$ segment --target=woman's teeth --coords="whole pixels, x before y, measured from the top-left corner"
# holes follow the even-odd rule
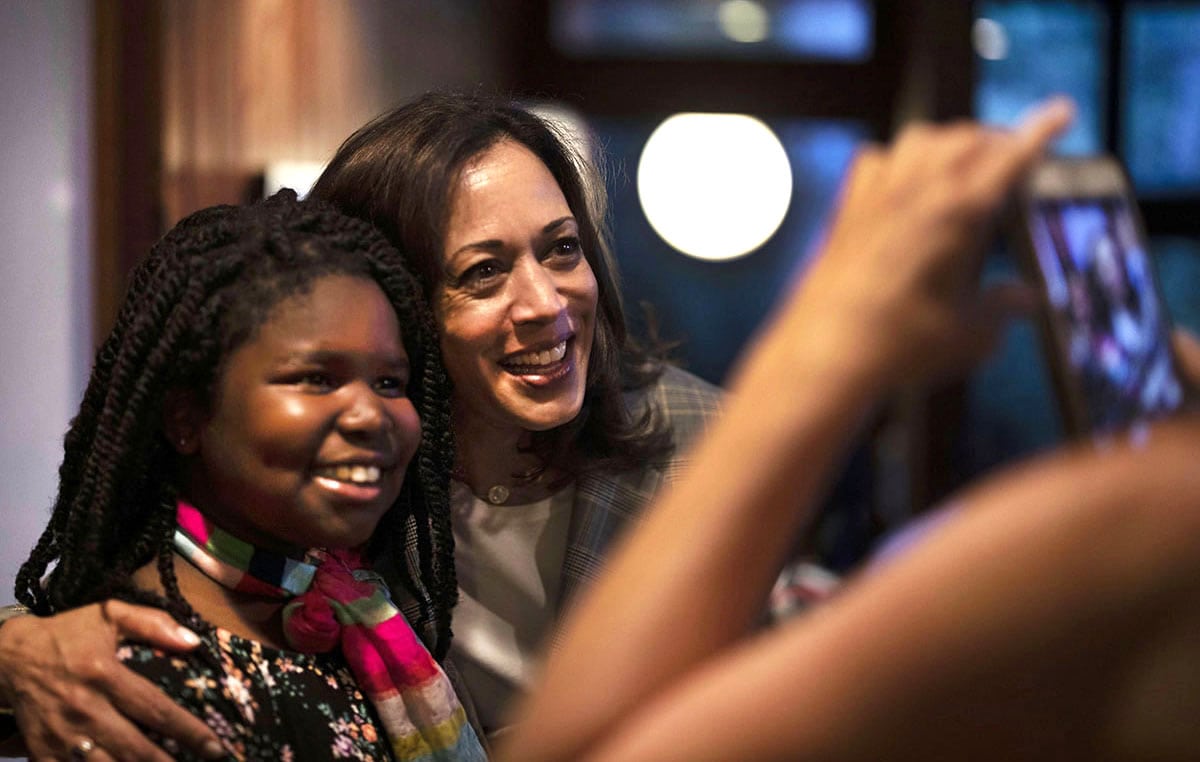
[[[350,465],[334,466],[316,470],[316,476],[328,478],[343,482],[358,484],[374,484],[380,480],[381,472],[380,468],[375,466]]]
[[[536,352],[531,352],[514,356],[505,361],[504,365],[515,366],[544,366],[562,360],[565,355],[567,342],[564,341],[550,349]]]

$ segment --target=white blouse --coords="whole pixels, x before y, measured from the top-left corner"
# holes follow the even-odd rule
[[[573,483],[545,500],[523,505],[494,505],[475,496],[466,485],[454,480],[451,493],[452,524],[455,543],[455,562],[460,598],[452,619],[454,635],[450,653],[474,703],[485,731],[490,737],[506,723],[505,709],[532,681],[540,648],[557,614],[556,607],[575,490]]]

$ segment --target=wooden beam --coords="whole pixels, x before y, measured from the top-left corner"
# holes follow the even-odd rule
[[[95,5],[95,206],[95,261],[93,343],[98,345],[114,324],[130,271],[162,233],[160,190],[161,166],[161,15],[158,0],[96,0]]]

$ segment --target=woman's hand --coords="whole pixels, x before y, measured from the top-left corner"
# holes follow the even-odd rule
[[[152,683],[119,663],[115,655],[119,642],[129,639],[172,651],[188,651],[200,642],[195,634],[177,624],[166,612],[109,600],[50,617],[23,616],[7,621],[0,630],[0,697],[12,707],[31,759],[68,759],[86,739],[95,745],[87,760],[148,760],[167,762],[172,758],[143,735],[138,724],[179,742],[181,746],[207,759],[224,756],[218,737],[200,720],[178,705]]]
[[[1200,397],[1200,339],[1190,332],[1184,329],[1176,328],[1172,336],[1172,342],[1177,362],[1179,366],[1183,381],[1196,397]]]
[[[955,366],[982,342],[978,310],[977,280],[984,230],[1021,174],[1070,120],[1071,108],[1059,102],[1010,133],[969,125],[912,128],[890,149],[868,149],[854,165],[824,250],[742,361],[722,417],[693,451],[688,473],[655,501],[638,527],[609,555],[605,572],[564,623],[560,647],[547,658],[543,678],[498,758],[517,760],[575,760],[623,735],[661,695],[694,681],[703,681],[705,666],[720,662],[745,638],[796,535],[813,510],[868,408],[897,383],[923,380]],[[719,699],[683,722],[698,732],[711,728],[724,709]],[[745,679],[760,698],[775,691],[769,668]],[[616,637],[613,612],[621,612]]]
[[[800,283],[800,296],[785,307],[780,327],[806,345],[806,361],[832,366],[834,378],[848,371],[878,379],[881,393],[895,383],[922,382],[964,370],[991,347],[1004,317],[1032,303],[1026,288],[1011,286],[978,294],[981,257],[997,214],[1016,183],[1071,120],[1072,108],[1060,99],[1043,106],[1013,132],[966,123],[944,126],[916,125],[905,130],[891,148],[867,148],[859,154],[848,177],[824,248]]]

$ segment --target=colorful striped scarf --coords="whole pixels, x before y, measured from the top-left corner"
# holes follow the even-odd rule
[[[290,600],[283,609],[284,627],[289,646],[305,653],[327,652],[339,645],[360,686],[376,708],[397,759],[403,762],[465,761],[486,760],[486,756],[445,673],[422,644],[405,618],[392,602],[380,577],[365,567],[358,555],[348,551],[311,552],[305,561],[297,561],[260,549],[227,533],[209,522],[196,508],[180,500],[177,506],[176,550],[208,576],[229,589]]]

